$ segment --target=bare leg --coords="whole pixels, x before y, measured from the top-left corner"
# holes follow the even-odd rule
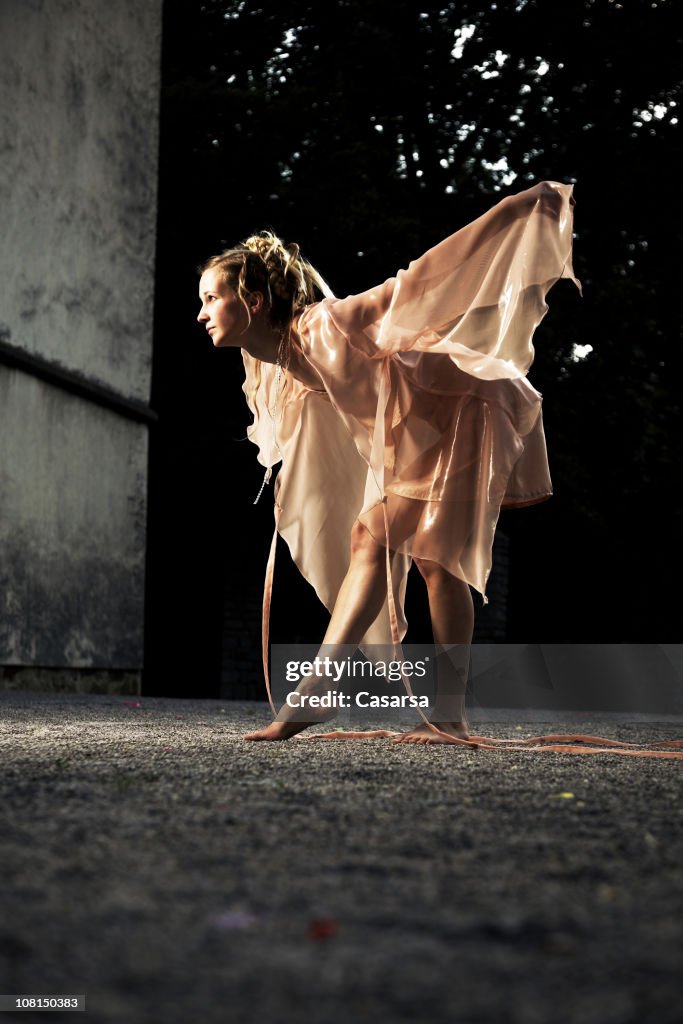
[[[336,645],[357,645],[380,611],[386,595],[386,549],[377,543],[361,523],[356,521],[351,534],[351,558],[350,565],[339,592],[323,642],[324,653],[333,658]],[[302,711],[284,705],[274,722],[266,728],[244,736],[246,740],[267,741],[288,739],[311,725],[332,717],[329,711],[311,712],[309,721],[300,721]],[[312,677],[301,682],[296,692],[309,695],[329,690],[329,680]]]
[[[474,609],[469,587],[464,581],[452,575],[436,562],[416,558],[416,564],[427,585],[434,641],[437,652],[437,689],[432,721],[443,734],[462,739],[469,739],[468,725],[465,718],[465,690],[474,620]],[[401,735],[395,742],[424,743],[448,742],[423,724]]]

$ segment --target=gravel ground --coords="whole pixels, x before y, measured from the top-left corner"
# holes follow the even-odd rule
[[[46,1019],[141,1024],[240,1022],[445,1021],[478,1024],[677,1024],[681,1020],[683,909],[681,761],[590,755],[393,746],[383,740],[337,743],[246,744],[240,735],[269,719],[265,704],[0,692],[1,812],[0,993],[86,994],[85,1015],[54,1013]],[[628,741],[682,738],[683,721],[596,720],[583,716],[568,727]],[[480,710],[477,731],[502,738],[558,730],[558,723],[524,722]],[[7,1012],[1,1020],[45,1020],[45,1014]]]

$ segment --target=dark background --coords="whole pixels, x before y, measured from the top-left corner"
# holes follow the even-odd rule
[[[583,300],[570,283],[560,282],[549,295],[550,312],[537,332],[530,380],[542,393],[555,497],[545,505],[502,513],[500,526],[510,539],[508,642],[635,643],[676,639],[681,618],[672,592],[681,515],[679,294],[681,225],[680,67],[681,35],[674,2],[628,2],[398,3],[387,0],[330,0],[326,3],[166,0],[164,11],[156,320],[152,404],[160,416],[151,437],[145,692],[218,696],[226,599],[238,612],[244,602],[244,644],[256,649],[261,641],[249,597],[260,590],[272,529],[272,488],[252,507],[262,476],[253,446],[244,439],[249,418],[241,391],[243,375],[239,351],[216,351],[196,323],[198,263],[264,226],[298,243],[340,296],[372,287],[503,197],[544,179],[576,183],[575,270],[584,287]],[[321,639],[327,616],[279,546],[272,640]],[[425,628],[423,597],[415,580],[408,610],[413,630]],[[575,344],[593,346],[585,359],[572,358]],[[475,26],[460,51],[463,26]]]

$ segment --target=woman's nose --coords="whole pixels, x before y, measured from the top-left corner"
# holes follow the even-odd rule
[[[197,321],[201,323],[208,319],[208,315],[205,311],[203,305],[197,317]]]

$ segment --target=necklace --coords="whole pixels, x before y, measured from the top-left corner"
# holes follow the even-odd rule
[[[284,375],[281,363],[278,358],[274,384],[275,396],[273,408],[268,408],[272,423],[272,438],[269,462],[275,450],[279,456],[279,460],[282,461],[282,453],[277,440],[276,426],[278,413],[278,409]],[[258,493],[253,503],[256,506],[266,486],[270,480],[272,475],[272,466],[269,465],[266,470]]]

